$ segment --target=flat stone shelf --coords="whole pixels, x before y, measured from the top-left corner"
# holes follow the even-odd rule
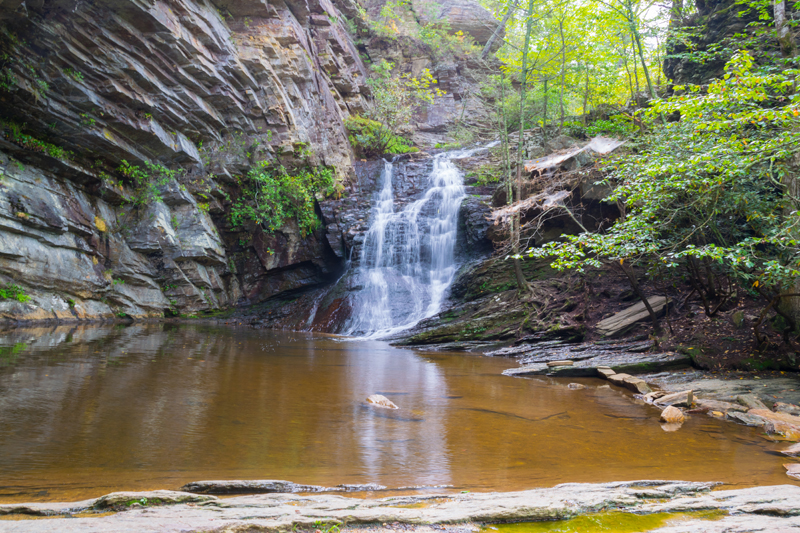
[[[668,352],[656,354],[614,353],[604,354],[593,358],[574,361],[573,365],[567,366],[548,367],[547,363],[533,363],[506,370],[502,374],[509,376],[521,376],[544,375],[555,377],[599,377],[598,367],[609,367],[616,373],[638,374],[662,371],[668,369],[691,366],[691,360],[689,356],[677,353]]]

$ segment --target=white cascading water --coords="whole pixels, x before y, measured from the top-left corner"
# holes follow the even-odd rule
[[[345,329],[345,334],[373,338],[383,338],[412,327],[421,320],[437,314],[456,272],[455,251],[459,209],[465,194],[462,174],[451,160],[471,155],[476,149],[440,154],[434,157],[428,188],[422,198],[395,212],[392,183],[393,164],[386,161],[382,175],[382,187],[371,216],[371,225],[366,234],[357,279],[362,288],[353,295],[353,311]]]

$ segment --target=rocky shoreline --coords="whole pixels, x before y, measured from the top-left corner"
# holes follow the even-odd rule
[[[504,371],[504,375],[515,377],[537,376],[560,377],[595,377],[607,380],[610,384],[632,392],[635,398],[662,410],[661,421],[665,422],[664,429],[670,431],[678,429],[687,416],[709,416],[763,429],[765,438],[792,443],[800,442],[800,382],[796,374],[783,372],[710,372],[693,368],[690,355],[672,352],[657,353],[648,351],[654,347],[650,341],[608,343],[604,341],[577,345],[552,341],[544,343],[512,346],[488,352],[486,355],[516,357],[521,366]],[[792,463],[785,465],[789,477],[800,480],[800,465]],[[798,445],[789,446],[781,453],[795,458]]]
[[[662,516],[666,513],[683,513],[679,521],[641,530],[675,533],[686,531],[722,532],[777,531],[800,531],[800,487],[788,485],[759,487],[731,490],[713,490],[715,483],[668,481],[631,481],[599,484],[568,483],[549,488],[507,493],[478,493],[399,496],[360,499],[328,494],[314,495],[275,494],[240,496],[223,499],[212,496],[172,491],[122,492],[80,502],[0,505],[4,531],[25,532],[65,532],[106,533],[116,531],[158,532],[163,533],[186,531],[200,532],[311,531],[329,531],[335,526],[347,529],[368,527],[372,530],[478,530],[481,525],[513,522],[551,521],[571,519],[579,516],[618,512],[637,517]],[[717,511],[713,515],[700,512]]]

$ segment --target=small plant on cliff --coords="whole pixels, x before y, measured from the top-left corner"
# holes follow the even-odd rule
[[[0,134],[7,140],[29,150],[37,152],[41,152],[58,159],[67,160],[74,158],[73,153],[63,148],[47,142],[43,141],[23,132],[22,126],[10,121],[0,120]]]
[[[82,73],[71,68],[65,68],[63,71],[65,75],[75,80],[76,81],[80,82],[84,81],[84,76]]]
[[[280,229],[290,219],[295,219],[303,236],[320,226],[320,222],[315,211],[314,195],[318,193],[327,195],[335,192],[336,185],[332,168],[327,167],[305,168],[292,174],[283,166],[272,167],[266,160],[257,164],[240,183],[242,193],[240,197],[233,201],[230,217],[232,226],[239,227],[248,221],[254,222],[270,232]]]
[[[117,170],[121,174],[126,178],[131,181],[133,185],[134,193],[130,200],[134,207],[138,207],[153,202],[161,201],[161,188],[167,185],[172,179],[176,179],[179,175],[181,171],[168,169],[162,165],[153,163],[146,161],[144,167],[130,164],[126,160],[122,160],[120,165]]]
[[[348,130],[350,142],[359,157],[378,157],[386,153],[399,154],[418,152],[418,148],[411,146],[409,141],[398,135],[393,134],[379,122],[361,117],[349,117],[345,122],[345,126]]]
[[[16,285],[12,284],[4,284],[0,286],[0,300],[10,299],[15,300],[19,302],[24,303],[30,300],[30,296],[27,295],[22,288]]]
[[[27,86],[19,81],[27,78],[32,82],[28,87],[37,99],[41,98],[49,89],[49,84],[41,78],[38,68],[30,58],[24,47],[28,44],[15,34],[4,27],[0,27],[0,90],[10,91],[17,87],[23,87]]]
[[[366,156],[379,155],[386,153],[402,153],[413,150],[400,135],[403,128],[407,127],[417,106],[433,102],[435,97],[445,94],[435,86],[437,82],[426,68],[417,78],[408,74],[394,74],[394,63],[383,60],[372,67],[373,75],[367,82],[374,96],[372,104],[363,117],[351,119],[347,125],[351,135],[351,143]]]

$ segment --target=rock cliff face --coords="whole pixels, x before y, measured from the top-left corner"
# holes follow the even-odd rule
[[[213,4],[204,0],[99,1],[95,2],[5,2],[0,5],[0,45],[3,53],[0,80],[0,284],[20,285],[31,297],[29,301],[0,300],[0,317],[14,319],[142,317],[194,312],[260,301],[275,295],[323,283],[343,266],[343,230],[323,199],[318,199],[325,226],[305,238],[294,224],[267,235],[258,228],[230,228],[227,197],[237,194],[236,180],[257,160],[330,166],[347,187],[354,182],[351,151],[342,122],[350,114],[362,111],[365,101],[365,69],[341,22],[339,7],[326,0],[223,0]],[[153,195],[143,196],[134,179],[114,171],[124,162],[144,169],[147,161],[175,171],[155,182]]]

